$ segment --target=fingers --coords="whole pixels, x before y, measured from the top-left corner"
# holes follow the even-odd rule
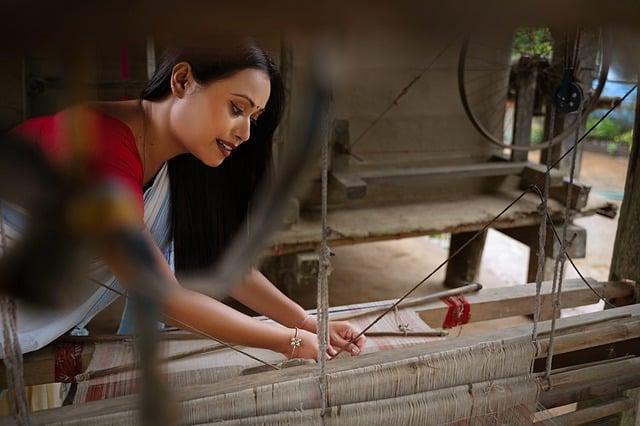
[[[349,352],[352,356],[360,354],[364,347],[366,338],[363,335],[354,340],[354,339],[359,333],[349,322],[331,322],[331,344],[340,350],[331,355],[334,356],[339,352],[344,351]]]
[[[337,350],[331,345],[328,345],[327,352],[331,357],[333,357],[337,354]]]
[[[336,336],[335,341],[336,339],[336,344],[345,351],[349,352],[352,356],[359,355],[361,351],[361,349],[355,344],[350,342],[339,336]]]
[[[361,335],[354,343],[357,345],[361,352],[364,348],[366,340],[366,336],[365,335]]]

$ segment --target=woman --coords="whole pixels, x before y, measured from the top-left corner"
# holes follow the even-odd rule
[[[232,48],[168,52],[142,94],[141,100],[97,103],[73,108],[51,116],[31,119],[15,129],[16,133],[35,140],[55,163],[65,164],[69,156],[60,140],[61,130],[74,114],[83,116],[94,130],[94,145],[90,150],[89,161],[96,179],[118,179],[128,187],[146,213],[140,214],[158,263],[171,287],[164,295],[161,305],[167,321],[214,336],[228,343],[270,349],[288,357],[317,358],[316,320],[278,290],[258,270],[251,270],[234,289],[231,296],[250,308],[273,319],[280,325],[267,324],[247,316],[211,298],[180,286],[166,258],[173,244],[175,273],[209,267],[222,252],[247,215],[255,188],[269,176],[272,137],[282,115],[284,92],[280,75],[269,56],[252,40]],[[46,338],[39,338],[36,346],[42,346],[74,326],[86,324],[96,312],[112,301],[113,296],[101,288],[83,306],[80,312],[61,314],[66,321],[48,319],[32,322],[31,329],[37,329],[38,324],[52,329]],[[347,342],[358,334],[347,322],[331,322],[329,356],[344,345],[354,355],[359,354],[364,344],[364,336],[352,344]],[[170,221],[148,216],[152,197],[156,197],[155,210],[162,211],[163,202],[170,205]],[[94,274],[103,274],[98,280],[111,286],[119,285],[103,268],[95,267]],[[302,346],[292,347],[292,336],[301,337]],[[17,221],[7,217],[10,228]],[[19,330],[22,346],[25,334]],[[152,194],[142,193],[146,187]],[[124,275],[116,269],[115,276]]]

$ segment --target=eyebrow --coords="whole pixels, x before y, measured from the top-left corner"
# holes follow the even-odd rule
[[[233,93],[232,94],[232,95],[244,98],[245,99],[250,102],[251,107],[255,108],[256,106],[254,101],[248,96],[243,94]],[[258,110],[260,111],[264,110],[263,108],[261,109]]]

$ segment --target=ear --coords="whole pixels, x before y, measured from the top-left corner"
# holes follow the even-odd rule
[[[187,62],[182,61],[173,66],[171,78],[171,90],[173,95],[179,98],[184,97],[188,90],[193,88],[194,82],[191,65]]]

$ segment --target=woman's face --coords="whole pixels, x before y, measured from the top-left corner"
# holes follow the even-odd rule
[[[193,78],[189,65],[185,62],[175,65],[172,81],[172,89],[174,100],[170,113],[170,126],[175,138],[189,152],[209,166],[216,167],[242,143],[249,139],[252,126],[263,111],[270,95],[270,80],[268,74],[261,70],[253,69],[244,69],[227,78],[204,85],[198,84]]]

